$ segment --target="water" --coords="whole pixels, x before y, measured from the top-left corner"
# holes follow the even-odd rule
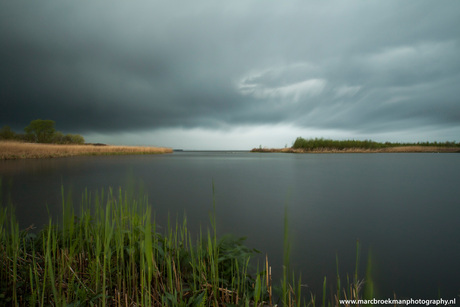
[[[61,185],[73,193],[76,204],[85,187],[90,191],[110,187],[143,187],[155,211],[158,225],[166,225],[169,214],[173,220],[186,213],[191,230],[196,232],[207,227],[214,197],[216,204],[218,234],[230,233],[240,236],[247,236],[247,245],[268,254],[277,281],[280,277],[283,249],[283,232],[284,212],[287,205],[292,248],[291,263],[295,271],[301,272],[306,292],[312,291],[320,297],[324,275],[332,282],[336,277],[336,254],[343,283],[347,274],[354,275],[357,239],[361,247],[360,275],[364,276],[368,251],[372,252],[372,275],[380,298],[392,297],[395,292],[398,298],[455,298],[460,294],[460,224],[460,154],[280,154],[212,152],[181,152],[168,155],[135,156],[82,157],[42,160],[0,161],[4,204],[10,198],[16,207],[22,227],[45,224],[48,220],[48,210],[58,216],[61,200],[60,191]]]

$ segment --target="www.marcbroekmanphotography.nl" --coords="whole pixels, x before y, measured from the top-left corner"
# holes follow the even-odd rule
[[[451,306],[456,304],[456,298],[446,300],[441,298],[439,299],[381,299],[377,299],[373,298],[375,299],[345,300],[347,299],[339,300],[340,304],[349,305],[361,304],[380,305],[423,305],[428,306],[432,305],[441,306]]]

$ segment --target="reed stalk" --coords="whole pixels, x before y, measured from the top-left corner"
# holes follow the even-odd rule
[[[280,296],[273,294],[271,269],[267,254],[261,270],[252,268],[251,256],[256,252],[243,245],[244,239],[225,236],[218,238],[215,215],[216,204],[213,199],[213,211],[210,216],[210,228],[204,234],[201,229],[195,241],[189,232],[185,215],[181,223],[177,218],[174,226],[169,220],[162,233],[158,232],[147,197],[112,189],[91,193],[85,190],[82,196],[79,213],[75,214],[75,208],[70,196],[61,189],[62,203],[62,222],[54,224],[50,217],[47,227],[36,233],[31,232],[32,227],[20,232],[12,207],[0,207],[0,259],[3,265],[0,269],[0,305],[26,306],[30,305],[157,306],[221,306],[226,305],[249,306],[272,306],[280,303],[284,306],[302,306],[302,289],[301,278],[290,273],[290,250],[288,210],[286,205],[284,223],[284,262]],[[357,298],[361,289],[356,267],[352,282],[347,284],[348,293],[343,296]],[[322,306],[336,303],[341,293],[341,287],[337,261],[337,291],[335,300],[326,302],[326,280],[324,278]],[[315,307],[315,296],[311,295],[307,305]]]

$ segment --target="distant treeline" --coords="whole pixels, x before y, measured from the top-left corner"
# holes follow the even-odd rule
[[[460,147],[460,143],[454,142],[428,142],[406,143],[399,143],[387,142],[383,143],[377,142],[370,140],[358,141],[360,140],[336,140],[320,138],[310,139],[305,139],[301,137],[298,137],[293,144],[292,148],[297,149],[314,150],[319,149],[333,149],[340,150],[353,148],[362,149],[379,149],[392,147],[411,146],[423,146],[446,147]]]
[[[55,126],[55,122],[51,120],[46,120],[38,119],[30,122],[28,126],[24,128],[25,133],[17,133],[13,131],[9,126],[5,125],[0,130],[0,140],[15,140],[27,142],[40,143],[69,144],[83,144],[85,141],[82,135],[74,134],[64,134],[60,131],[56,131]]]

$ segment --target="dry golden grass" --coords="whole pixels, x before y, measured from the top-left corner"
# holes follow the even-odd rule
[[[115,146],[109,145],[105,146],[85,145],[67,145],[47,144],[25,143],[13,141],[0,141],[0,160],[19,159],[42,158],[49,158],[75,156],[86,155],[111,155],[144,154],[172,153],[172,149],[168,148],[156,147],[130,146]]]
[[[459,152],[460,148],[458,147],[447,147],[425,146],[399,146],[397,147],[392,147],[380,150],[382,151],[380,152],[396,152],[394,153],[401,152],[434,152],[432,153],[438,152],[442,153]]]
[[[268,153],[272,152],[285,153],[425,153],[449,153],[460,152],[460,148],[456,147],[446,147],[424,146],[398,146],[396,147],[391,147],[379,149],[346,148],[342,150],[330,148],[322,148],[311,150],[288,148],[277,149],[275,148],[255,148],[250,151],[254,152],[263,152]]]

